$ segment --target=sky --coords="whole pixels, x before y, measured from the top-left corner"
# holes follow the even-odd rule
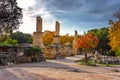
[[[18,4],[18,6],[22,8],[23,10],[23,23],[20,25],[19,30],[25,33],[29,33],[31,34],[36,31],[36,16],[41,16],[43,20],[43,29],[42,31],[48,30],[53,31],[55,30],[55,21],[59,21],[60,23],[60,34],[62,35],[67,34],[74,35],[74,31],[77,30],[79,34],[82,34],[87,31],[91,29],[106,27],[109,27],[109,20],[114,20],[113,14],[119,10],[120,8],[120,0],[17,0]]]

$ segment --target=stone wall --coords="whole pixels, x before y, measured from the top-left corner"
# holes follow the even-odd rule
[[[34,32],[33,37],[33,46],[43,47],[44,43],[43,42],[43,33],[41,32]]]

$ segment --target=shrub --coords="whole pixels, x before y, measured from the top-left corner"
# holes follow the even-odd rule
[[[120,45],[118,49],[116,53],[115,51],[116,56],[120,58]]]
[[[29,48],[25,51],[26,55],[26,56],[30,56],[38,54],[37,55],[43,54],[40,48],[36,47],[31,47]]]
[[[14,46],[18,44],[17,40],[14,40],[10,38],[8,38],[5,42],[5,44]]]

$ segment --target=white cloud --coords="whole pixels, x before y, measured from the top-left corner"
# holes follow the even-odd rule
[[[35,0],[17,0],[18,6],[22,7],[20,8],[28,9],[28,7],[33,6],[36,4]]]
[[[54,31],[55,29],[55,17],[54,16],[50,14],[50,12],[46,10],[46,9],[42,4],[40,9],[39,7],[36,12],[35,4],[36,6],[36,2],[35,1],[37,0],[17,0],[18,4],[18,7],[19,5],[22,9],[23,7],[23,23],[20,25],[19,30],[20,31],[24,32],[25,33],[31,33],[31,34],[36,31],[36,19],[35,15],[38,16],[40,16],[40,14],[43,19],[43,32],[45,30],[49,30]],[[33,9],[32,11],[28,10],[31,6]]]

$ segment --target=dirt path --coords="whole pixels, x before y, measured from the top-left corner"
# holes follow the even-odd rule
[[[83,66],[79,65],[74,62],[76,60],[78,60],[84,56],[80,55],[75,55],[77,56],[70,57],[66,57],[66,59],[49,60],[46,61],[48,62],[33,63],[29,63],[16,65],[10,66],[3,68],[5,67],[0,67],[0,80],[120,80],[120,72],[114,72],[111,70],[116,69],[120,71],[120,66],[108,67],[97,67]]]

